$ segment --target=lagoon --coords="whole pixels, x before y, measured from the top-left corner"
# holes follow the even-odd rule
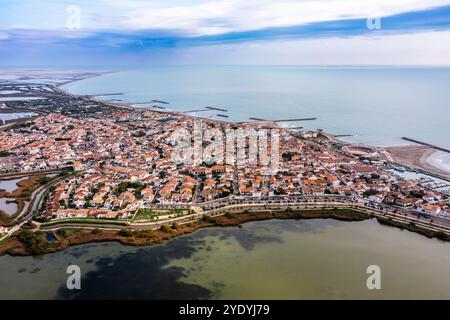
[[[414,233],[378,224],[375,220],[356,222],[344,222],[332,220],[317,219],[313,220],[276,220],[245,223],[242,227],[216,228],[204,229],[189,235],[176,238],[161,245],[139,248],[129,247],[114,243],[88,244],[69,248],[65,251],[38,257],[0,257],[0,283],[3,289],[0,293],[0,299],[20,298],[37,299],[91,299],[108,298],[147,299],[390,299],[441,299],[450,299],[450,279],[447,275],[450,267],[450,244],[436,239],[430,239]],[[67,290],[64,284],[67,278],[66,267],[71,264],[78,264],[82,271],[82,290],[76,292]],[[368,276],[366,272],[368,265],[378,265],[381,269],[381,290],[369,290],[365,284]]]

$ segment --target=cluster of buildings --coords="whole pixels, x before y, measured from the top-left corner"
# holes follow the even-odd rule
[[[404,180],[392,174],[374,152],[368,159],[354,156],[336,146],[316,132],[299,133],[279,128],[279,166],[274,174],[267,174],[266,168],[260,164],[231,165],[221,161],[217,163],[181,163],[173,161],[173,133],[181,127],[193,132],[194,119],[181,114],[171,114],[146,110],[116,109],[76,117],[53,113],[42,116],[0,132],[0,152],[4,152],[0,167],[0,172],[28,171],[57,168],[72,167],[74,172],[58,184],[48,198],[43,214],[47,218],[83,218],[90,217],[111,219],[131,217],[137,208],[156,203],[164,204],[205,202],[234,195],[246,196],[295,195],[319,195],[328,194],[357,195],[374,204],[382,203],[408,207],[431,215],[450,216],[449,201],[444,195],[422,186],[416,181]],[[230,128],[238,126],[244,130],[254,128],[254,124],[233,124],[205,119],[205,130],[217,129],[223,132]],[[245,152],[251,148],[246,140]],[[273,156],[272,149],[267,152]],[[268,147],[272,148],[270,141]]]

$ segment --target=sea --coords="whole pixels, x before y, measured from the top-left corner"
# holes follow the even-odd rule
[[[352,136],[343,138],[350,141],[385,146],[407,144],[401,137],[409,137],[450,149],[450,68],[363,67],[313,67],[291,66],[156,66],[121,71],[70,83],[63,88],[75,94],[99,94],[122,93],[116,96],[103,96],[98,98],[141,103],[157,100],[168,101],[168,105],[153,103],[135,105],[139,107],[163,106],[170,110],[182,111],[197,110],[209,106],[228,110],[228,112],[216,111],[191,113],[198,115],[224,120],[219,114],[228,115],[230,121],[243,121],[253,117],[272,120],[316,117],[316,121],[289,122],[281,123],[286,126],[302,126],[308,129],[323,129],[332,134]]]

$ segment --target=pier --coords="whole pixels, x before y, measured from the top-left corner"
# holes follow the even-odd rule
[[[445,152],[450,153],[450,149],[443,148],[435,145],[424,142],[410,138],[406,137],[402,137],[402,139],[407,141],[411,142],[425,146],[441,151]]]
[[[204,108],[207,108],[205,109],[220,111],[224,112],[228,112],[228,110],[215,107],[212,107],[208,106]]]
[[[168,104],[170,103],[165,101],[159,100],[153,100],[150,102],[155,103]]]
[[[182,113],[188,113],[197,112],[201,112],[212,111],[208,109],[196,109],[192,110],[182,111]]]
[[[288,119],[274,120],[271,121],[275,122],[291,122],[302,121],[306,121],[317,120],[317,118],[296,118],[292,119]]]
[[[151,102],[133,102],[130,104],[137,105],[150,104],[153,102],[149,101]]]
[[[103,94],[99,94],[91,95],[95,97],[98,96],[112,96],[123,95],[123,93],[105,93]]]
[[[254,117],[250,117],[249,120],[260,121],[271,121],[276,123],[281,122],[289,122],[306,121],[317,120],[317,118],[303,118],[285,119],[271,120],[259,118]]]
[[[345,137],[352,137],[355,135],[351,134],[340,134],[336,135],[334,135],[332,136],[336,138]]]

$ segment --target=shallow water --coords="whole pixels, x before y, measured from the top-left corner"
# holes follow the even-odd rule
[[[7,192],[12,192],[18,188],[17,182],[18,183],[27,178],[20,178],[18,179],[8,180],[4,180],[0,181],[0,189],[2,189],[6,191]]]
[[[12,200],[14,199],[4,198],[0,198],[0,209],[8,215],[13,215],[17,212],[18,208],[18,207],[17,203],[8,201]]]

